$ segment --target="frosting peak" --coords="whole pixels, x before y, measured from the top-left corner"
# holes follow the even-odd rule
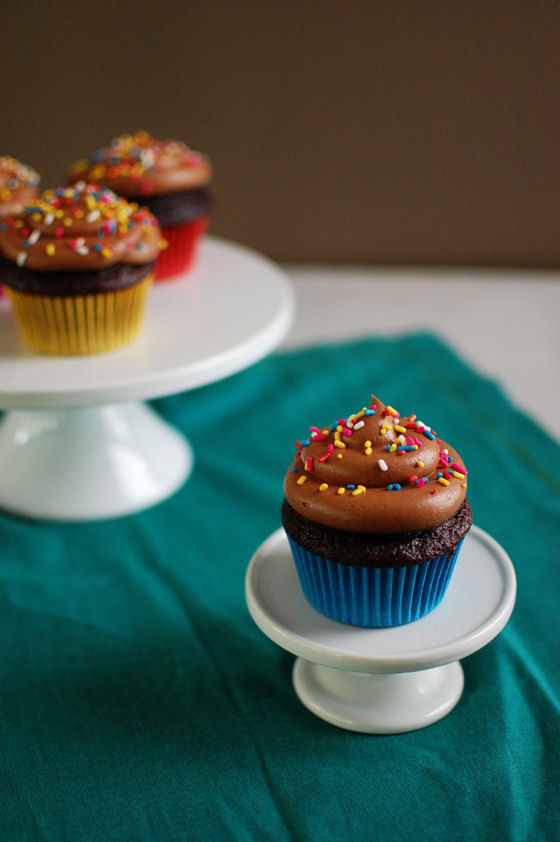
[[[145,264],[154,261],[163,245],[160,230],[155,219],[146,209],[117,196],[109,189],[81,182],[72,187],[47,190],[19,214],[7,217],[0,224],[0,249],[7,258],[22,266],[38,271],[99,269],[116,263]]]
[[[124,134],[114,139],[110,144],[95,151],[89,159],[76,162],[69,170],[69,179],[71,183],[82,180],[92,181],[111,188],[120,195],[135,198],[201,188],[211,182],[212,168],[206,156],[191,149],[181,141],[171,140],[157,140],[145,131],[138,131],[134,134]]]
[[[467,472],[459,455],[428,426],[414,415],[403,416],[373,396],[369,404],[346,418],[339,418],[326,427],[310,427],[310,436],[296,443],[298,451],[284,482],[284,492],[289,503],[299,514],[313,521],[342,530],[384,534],[400,533],[431,528],[445,521],[458,510],[465,498]]]

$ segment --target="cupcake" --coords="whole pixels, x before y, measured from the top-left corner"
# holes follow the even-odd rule
[[[212,168],[206,156],[191,149],[180,141],[155,139],[145,131],[139,131],[134,134],[124,134],[113,140],[110,145],[94,152],[90,160],[79,161],[70,168],[68,180],[72,183],[82,180],[92,181],[108,187],[127,199],[140,200],[158,220],[168,246],[159,256],[156,266],[156,280],[163,280],[181,274],[190,268],[196,256],[197,246],[207,228],[213,203],[208,188],[212,175]]]
[[[311,427],[309,437],[298,442],[295,460],[285,477],[282,519],[305,597],[316,609],[332,619],[357,627],[391,627],[417,620],[433,610],[443,599],[463,540],[472,523],[472,511],[466,498],[467,472],[459,454],[414,415],[405,417],[373,396],[371,404],[356,413],[323,427]]]
[[[0,156],[0,218],[11,214],[20,212],[24,206],[35,199],[37,195],[40,178],[37,172],[25,164],[9,156]]]
[[[161,232],[154,217],[146,210],[115,195],[111,190],[92,184],[79,183],[72,187],[47,190],[19,214],[6,217],[0,224],[0,278],[10,299],[17,327],[23,340],[32,350],[57,355],[98,353],[117,348],[131,341],[138,332],[142,321],[146,296],[153,277],[154,267],[160,248]]]

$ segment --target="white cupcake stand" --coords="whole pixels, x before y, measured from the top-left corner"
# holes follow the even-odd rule
[[[322,615],[307,602],[301,589],[284,530],[273,533],[256,552],[248,567],[246,578],[246,599],[251,616],[259,628],[274,642],[297,657],[293,671],[293,683],[299,699],[315,715],[341,728],[364,733],[395,734],[423,728],[447,715],[461,698],[465,678],[459,660],[484,647],[501,631],[510,618],[515,603],[516,583],[513,565],[502,547],[485,532],[473,525],[466,537],[447,591],[439,606],[423,618],[412,623],[390,629],[364,629],[338,623]]]
[[[182,485],[191,471],[193,457],[188,441],[142,401],[185,391],[219,380],[252,364],[273,350],[286,335],[293,315],[293,293],[287,277],[278,267],[253,251],[209,237],[203,242],[197,266],[184,276],[154,285],[149,297],[145,322],[139,337],[129,345],[113,352],[85,357],[53,357],[29,352],[19,340],[6,297],[0,301],[0,409],[7,410],[0,425],[0,507],[13,513],[34,518],[72,521],[108,518],[135,512],[164,500]],[[209,435],[213,423],[208,419]]]

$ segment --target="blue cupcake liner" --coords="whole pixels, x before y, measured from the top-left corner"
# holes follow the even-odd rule
[[[330,618],[349,625],[374,628],[392,627],[412,622],[426,615],[440,603],[448,586],[462,542],[457,545],[452,553],[446,553],[421,563],[407,566],[374,568],[347,565],[331,561],[307,551],[288,536],[300,583],[307,600],[320,612]]]

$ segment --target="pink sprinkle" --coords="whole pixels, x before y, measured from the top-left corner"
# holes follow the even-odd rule
[[[417,486],[418,488],[422,488],[427,481],[426,478],[419,478],[417,482]]]
[[[342,429],[342,433],[348,436],[350,436],[352,435],[352,431],[348,428],[347,427],[343,427]]]
[[[414,444],[416,444],[419,448],[422,446],[422,442],[416,438],[413,439]]]
[[[60,227],[56,229],[55,233],[56,237],[61,238],[64,234],[64,229],[61,227]]]
[[[332,453],[334,449],[334,445],[332,443],[327,445],[327,449],[329,453]]]
[[[312,471],[313,469],[313,459],[312,457],[308,457],[306,460],[306,470],[308,471]]]
[[[146,195],[151,193],[153,189],[152,185],[150,183],[146,182],[142,182],[140,188],[142,194]]]
[[[406,436],[405,438],[406,442],[408,445],[412,445],[415,443],[411,436]]]
[[[464,475],[466,475],[468,471],[461,466],[455,463],[452,463],[450,467],[456,471]]]

